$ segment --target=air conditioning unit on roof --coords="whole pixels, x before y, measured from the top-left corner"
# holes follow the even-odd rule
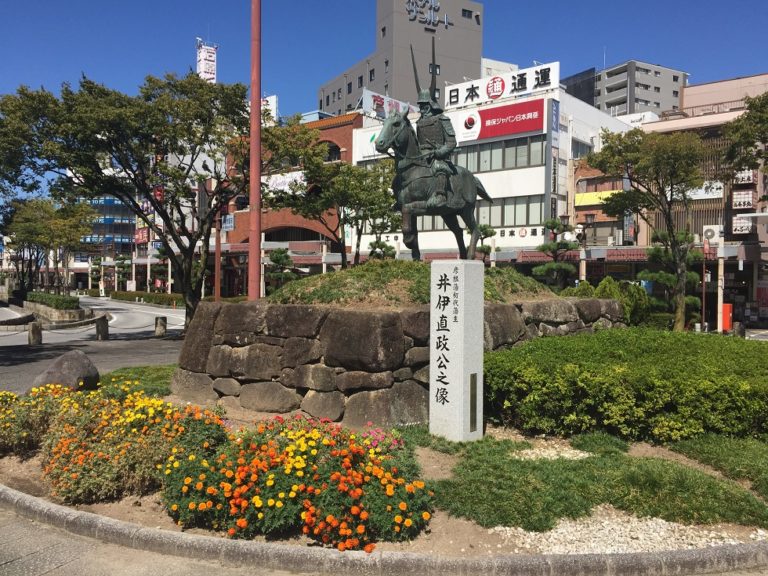
[[[720,236],[722,229],[722,225],[704,225],[702,229],[702,240],[706,240],[710,242],[719,242]]]

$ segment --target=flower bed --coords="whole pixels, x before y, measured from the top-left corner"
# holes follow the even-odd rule
[[[394,433],[372,428],[358,434],[333,423],[299,417],[259,422],[252,428],[232,431],[218,414],[195,407],[180,408],[143,394],[137,382],[89,392],[74,391],[58,386],[47,386],[20,397],[10,393],[0,394],[0,454],[42,451],[44,474],[54,495],[69,503],[94,502],[160,490],[170,516],[182,527],[203,527],[221,531],[234,538],[251,538],[258,534],[300,534],[340,550],[361,549],[371,552],[376,541],[412,539],[427,525],[432,513],[432,494],[420,480],[410,479],[407,451]]]

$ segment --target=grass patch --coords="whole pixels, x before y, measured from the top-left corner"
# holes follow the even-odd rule
[[[592,432],[574,436],[570,441],[572,447],[579,450],[596,454],[607,454],[626,453],[629,448],[628,443],[621,439],[604,432]]]
[[[616,452],[578,460],[514,460],[509,443],[486,438],[473,444],[462,453],[462,459],[454,470],[454,478],[433,483],[438,507],[452,514],[470,519],[485,527],[500,525],[521,527],[527,530],[542,531],[552,529],[560,518],[577,518],[585,516],[598,504],[607,503],[638,516],[651,516],[682,523],[708,523],[729,522],[746,525],[768,526],[768,507],[752,495],[734,483],[719,480],[676,463],[654,459],[635,459]]]
[[[747,439],[729,438],[711,434],[707,434],[699,437],[679,442],[671,445],[671,449],[715,468],[730,478],[738,480],[749,480],[752,484],[754,490],[764,498],[768,500],[768,444],[755,439]]]
[[[373,260],[364,264],[329,274],[315,275],[288,283],[267,298],[270,302],[288,304],[349,304],[359,302],[373,303],[379,306],[408,306],[428,304],[430,297],[430,268],[428,263],[411,261]],[[510,302],[524,296],[555,296],[549,289],[535,280],[519,273],[512,268],[490,268],[485,271],[485,301]]]
[[[170,395],[170,381],[177,367],[176,363],[169,365],[146,366],[122,368],[101,376],[102,386],[108,395],[121,396],[120,391],[121,387],[127,382],[139,382],[139,388],[143,390],[147,396],[158,397],[164,397]]]

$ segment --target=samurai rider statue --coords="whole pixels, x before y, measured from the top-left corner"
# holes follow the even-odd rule
[[[435,100],[431,90],[425,89],[419,91],[417,103],[418,103],[421,115],[416,124],[417,137],[421,154],[429,165],[433,176],[429,196],[426,203],[427,208],[439,208],[448,205],[449,176],[454,175],[455,169],[449,158],[457,146],[455,133],[450,119],[444,114],[442,109]]]

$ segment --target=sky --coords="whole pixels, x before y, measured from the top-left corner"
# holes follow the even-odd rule
[[[136,94],[146,75],[185,74],[195,68],[195,37],[218,44],[218,81],[250,83],[250,0],[0,0],[3,27],[0,37],[0,95],[14,92],[21,84],[58,93],[62,83],[77,84],[82,75],[127,94]],[[484,0],[483,56],[528,67],[537,63],[560,61],[563,77],[594,66],[600,69],[632,58],[689,72],[690,85],[768,72],[768,48],[764,27],[768,19],[768,0],[647,0],[643,2],[580,0]],[[376,0],[262,0],[262,94],[278,94],[280,116],[317,109],[317,88],[375,51]]]

